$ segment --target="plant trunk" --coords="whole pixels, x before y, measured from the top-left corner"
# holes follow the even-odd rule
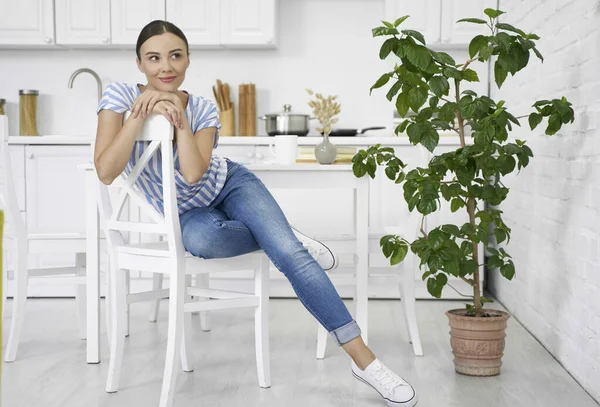
[[[473,275],[473,281],[472,285],[473,289],[473,299],[476,316],[479,316],[483,314],[483,307],[481,302],[480,293],[479,263],[478,252],[478,243],[474,240],[472,240],[473,252],[473,259],[477,266]],[[460,82],[455,78],[455,94],[457,107],[456,112],[458,124],[458,131],[461,147],[465,148],[464,119],[458,107],[460,99]],[[467,211],[469,215],[469,222],[476,228],[475,211],[475,200],[473,197],[469,197],[467,201]]]

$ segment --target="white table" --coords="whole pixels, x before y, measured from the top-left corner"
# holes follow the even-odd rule
[[[294,164],[290,165],[251,164],[246,166],[257,175],[269,189],[354,189],[354,212],[356,232],[356,252],[358,260],[356,275],[356,312],[355,319],[361,328],[364,341],[368,343],[368,303],[369,231],[369,177],[357,178],[353,174],[351,165]],[[96,363],[100,362],[99,303],[100,298],[99,287],[99,216],[97,208],[97,187],[99,181],[91,164],[77,166],[86,171],[86,227],[88,288],[87,307],[94,311],[88,314],[94,314],[93,319],[88,319],[88,340],[87,357],[88,363]]]

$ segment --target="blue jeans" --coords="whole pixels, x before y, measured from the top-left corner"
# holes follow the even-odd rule
[[[299,299],[306,308],[331,335],[339,345],[343,344],[359,336],[361,332],[325,272],[296,237],[280,207],[262,182],[244,166],[228,160],[228,173],[224,187],[213,203],[208,207],[192,209],[180,215],[180,220],[184,245],[187,251],[196,256],[207,259],[232,257],[263,249],[274,265],[287,277]]]

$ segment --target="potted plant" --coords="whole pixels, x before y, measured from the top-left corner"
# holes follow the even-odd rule
[[[480,277],[485,261],[479,257],[478,247],[482,244],[488,254],[487,267],[510,280],[515,276],[515,266],[508,252],[501,246],[509,242],[511,229],[504,223],[499,205],[508,197],[509,189],[502,183],[502,177],[526,167],[533,153],[524,140],[509,140],[509,132],[526,116],[532,131],[547,117],[546,135],[554,135],[564,124],[574,122],[574,112],[566,98],[534,101],[532,114],[516,117],[508,111],[504,101],[497,101],[463,88],[464,82],[479,81],[477,73],[470,68],[474,63],[493,63],[495,84],[500,88],[509,74],[514,75],[527,66],[532,54],[544,61],[536,46],[537,35],[523,31],[498,19],[505,12],[485,8],[485,19],[467,18],[457,22],[486,25],[490,31],[487,35],[476,35],[468,45],[469,60],[459,64],[449,54],[429,49],[421,32],[400,28],[408,15],[373,29],[373,37],[388,37],[381,45],[379,56],[382,60],[393,54],[399,61],[393,70],[384,74],[376,81],[371,90],[391,84],[386,96],[388,100],[393,101],[400,116],[406,119],[394,130],[397,134],[406,132],[412,145],[420,144],[433,153],[438,143],[440,130],[454,131],[460,140],[460,148],[433,157],[425,167],[405,171],[405,165],[392,148],[381,148],[379,144],[360,151],[353,157],[353,171],[358,178],[367,175],[374,178],[378,165],[384,167],[386,176],[403,187],[404,197],[410,211],[416,210],[424,217],[440,209],[441,199],[449,202],[452,213],[463,209],[468,215],[468,222],[461,224],[444,224],[425,232],[422,227],[417,239],[411,242],[399,236],[390,235],[382,237],[380,243],[383,252],[393,265],[402,262],[409,249],[420,258],[420,265],[426,269],[422,277],[430,294],[438,299],[450,276],[462,279],[473,288],[471,300],[464,309],[451,310],[446,313],[450,321],[452,346],[456,372],[469,375],[486,376],[499,375],[508,313],[496,310],[484,310],[484,304],[492,300],[481,296]]]

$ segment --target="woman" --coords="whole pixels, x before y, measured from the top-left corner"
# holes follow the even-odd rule
[[[218,143],[218,111],[211,101],[179,90],[190,62],[188,45],[185,35],[172,23],[156,20],[143,27],[138,39],[136,49],[138,69],[147,77],[147,85],[110,84],[106,89],[98,108],[98,126],[94,157],[96,170],[101,181],[108,185],[125,170],[130,170],[142,154],[147,144],[134,140],[148,114],[163,114],[175,127],[175,171],[181,227],[185,248],[194,255],[204,258],[219,258],[235,256],[262,249],[281,272],[287,277],[303,305],[327,330],[352,359],[352,373],[360,380],[372,386],[392,406],[414,406],[418,400],[413,387],[381,363],[363,342],[360,329],[353,319],[324,271],[336,267],[335,257],[324,245],[293,230],[273,197],[255,175],[239,164],[212,154]],[[140,177],[137,184],[154,207],[162,212],[161,181],[159,157],[155,157]],[[123,115],[127,111],[133,112],[123,124]]]

